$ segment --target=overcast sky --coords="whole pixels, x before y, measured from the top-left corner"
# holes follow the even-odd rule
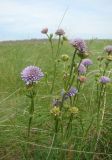
[[[47,27],[49,28],[49,32],[55,32],[55,31],[58,27],[59,23],[60,23],[66,9],[68,6],[68,9],[60,27],[64,29],[66,31],[66,35],[70,38],[74,38],[78,37],[85,38],[96,38],[94,37],[103,38],[112,38],[112,0],[0,0],[0,40],[10,40],[23,39],[40,38],[44,38],[44,37],[40,32],[42,28]]]

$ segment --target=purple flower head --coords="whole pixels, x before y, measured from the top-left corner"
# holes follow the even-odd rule
[[[84,40],[78,38],[73,40],[69,43],[74,47],[76,48],[74,49],[77,49],[81,54],[86,52],[86,48],[87,48]]]
[[[59,29],[54,33],[57,35],[61,36],[65,34],[64,30],[63,29]]]
[[[87,70],[85,66],[81,63],[78,69],[78,71],[81,75],[82,74],[86,73],[86,69]]]
[[[53,104],[54,107],[59,107],[61,104],[61,100],[57,99],[54,99],[52,104]]]
[[[83,59],[81,63],[82,64],[86,67],[88,67],[88,66],[93,64],[92,60],[88,59]]]
[[[78,90],[76,88],[72,87],[71,87],[68,92],[65,92],[65,90],[62,91],[62,96],[65,95],[64,98],[67,99],[70,97],[71,97],[77,94]]]
[[[111,81],[109,77],[103,76],[102,76],[99,81],[100,83],[105,84],[110,82]]]
[[[112,45],[109,45],[104,48],[104,49],[108,54],[112,54]]]
[[[28,66],[24,69],[23,70],[21,73],[21,76],[22,80],[27,84],[25,85],[29,85],[35,83],[41,79],[44,75],[40,68],[35,66]]]
[[[42,34],[47,34],[48,30],[48,28],[43,28],[41,31]]]

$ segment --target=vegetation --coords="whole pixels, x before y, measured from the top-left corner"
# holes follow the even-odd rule
[[[65,88],[64,96],[70,88],[70,84],[78,89],[76,76],[74,81],[72,83],[70,79],[79,72],[74,68],[78,68],[77,63],[80,64],[80,57],[76,55],[75,63],[72,69],[72,73],[71,77],[69,73],[72,65],[72,60],[74,52],[74,48],[65,40],[62,46],[61,41],[59,49],[59,41],[55,40],[53,41],[53,54],[57,57],[52,57],[52,45],[46,40],[37,40],[9,42],[1,42],[0,45],[0,159],[7,160],[24,160],[28,159],[33,160],[90,160],[112,160],[112,103],[111,97],[112,95],[112,84],[111,82],[101,87],[99,79],[103,72],[112,79],[112,61],[109,61],[108,70],[105,71],[106,54],[103,49],[106,45],[112,44],[112,40],[101,40],[93,39],[86,42],[90,53],[89,58],[92,59],[93,63],[89,68],[88,72],[84,76],[88,79],[81,85],[80,92],[72,97],[72,100],[65,100],[62,111],[59,106],[53,108],[53,100],[60,99],[62,98],[62,92]],[[21,79],[21,71],[26,67],[32,65],[37,66],[41,68],[44,74],[44,78],[42,78],[36,86],[36,90],[37,92],[34,99],[35,107],[29,133],[28,137],[28,124],[30,116],[29,112],[30,104],[30,98],[26,97],[28,89],[25,84]],[[63,61],[63,55],[67,54],[70,58],[66,61]],[[64,83],[65,73],[68,73],[67,84]],[[103,61],[98,61],[98,56],[105,56]],[[53,85],[54,72],[56,72],[55,76],[54,87]],[[70,104],[77,108],[72,109],[71,111]],[[76,98],[75,102],[73,103],[75,96]],[[103,64],[100,66],[100,62]]]

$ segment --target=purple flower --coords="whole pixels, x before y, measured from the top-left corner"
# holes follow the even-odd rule
[[[42,34],[47,34],[48,30],[48,28],[43,28],[41,31]]]
[[[62,91],[62,96],[65,95],[64,98],[66,99],[73,96],[77,94],[78,90],[76,88],[72,87],[71,87],[68,92],[65,92],[65,90]]]
[[[80,39],[79,40],[78,38],[73,40],[69,43],[74,47],[75,47],[75,50],[76,48],[79,52],[84,53],[85,53],[86,49],[87,48],[85,43],[84,40]]]
[[[64,30],[63,29],[59,29],[54,33],[57,35],[61,36],[65,34]]]
[[[86,69],[87,70],[85,66],[81,63],[79,66],[78,71],[81,75],[82,74],[86,73]]]
[[[35,83],[41,79],[44,75],[40,68],[35,66],[28,66],[24,69],[23,70],[21,73],[21,77],[22,79],[26,84],[27,85]]]
[[[103,76],[102,76],[99,81],[100,83],[105,84],[110,82],[111,81],[109,77]]]
[[[93,60],[87,59],[83,59],[81,63],[82,64],[86,67],[88,67],[88,66],[93,64],[92,61]]]
[[[54,99],[52,104],[53,104],[54,107],[59,107],[61,104],[61,100],[57,99]]]
[[[67,96],[71,97],[75,95],[78,91],[76,88],[72,87],[71,87],[69,91],[67,92]]]
[[[104,49],[108,54],[112,54],[112,45],[109,45],[104,48]]]

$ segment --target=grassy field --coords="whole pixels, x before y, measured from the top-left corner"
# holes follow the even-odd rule
[[[0,159],[5,160],[22,160],[26,159],[25,154],[25,150],[28,144],[30,145],[29,156],[29,160],[44,160],[46,159],[53,141],[53,119],[50,113],[51,108],[52,104],[52,99],[60,95],[60,93],[63,88],[62,76],[63,72],[63,65],[60,61],[58,64],[57,71],[57,76],[55,85],[55,89],[52,95],[49,93],[49,89],[47,88],[51,86],[51,82],[53,75],[53,62],[52,62],[50,46],[48,42],[44,40],[36,41],[38,40],[30,40],[32,41],[1,42],[0,45]],[[94,74],[90,74],[87,82],[82,89],[83,93],[78,103],[79,113],[81,120],[74,119],[73,124],[73,130],[74,146],[69,146],[69,150],[77,150],[69,152],[67,160],[91,160],[93,156],[94,152],[93,148],[94,144],[94,138],[96,134],[95,122],[96,110],[96,106],[94,102],[94,97],[96,94],[96,85],[94,82],[95,77]],[[32,126],[32,135],[28,141],[25,136],[28,124],[28,113],[29,99],[25,95],[25,86],[20,76],[22,69],[29,65],[35,65],[40,67],[44,73],[47,73],[48,77],[48,86],[47,86],[45,76],[38,85],[37,92],[38,92],[35,99],[35,111]],[[106,108],[104,116],[100,138],[95,156],[95,160],[112,160],[112,83],[107,86],[108,87]],[[88,46],[91,53],[90,57],[93,61],[93,64],[90,68],[90,72],[93,70],[97,70],[98,63],[97,58],[100,55],[104,55],[103,48],[107,45],[112,44],[112,41],[108,40],[96,40],[87,41]],[[61,54],[68,54],[71,60],[73,49],[66,41],[61,51]],[[59,155],[58,154],[58,149],[54,149],[50,160],[56,160],[55,154]],[[55,41],[55,48],[57,47],[57,43]],[[60,144],[55,147],[59,148]],[[112,68],[111,64],[110,69]],[[112,73],[111,76],[112,79]]]

